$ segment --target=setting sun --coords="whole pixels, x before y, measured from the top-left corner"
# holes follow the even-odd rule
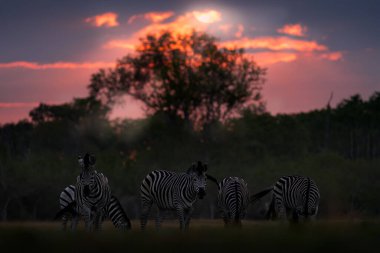
[[[208,23],[206,24],[217,22],[221,20],[221,13],[217,11],[213,10],[209,10],[207,11],[194,11],[193,13],[195,17],[198,21],[204,23]]]

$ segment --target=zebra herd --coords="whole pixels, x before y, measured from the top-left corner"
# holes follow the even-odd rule
[[[199,161],[182,173],[160,170],[156,170],[149,173],[143,180],[140,188],[141,200],[141,230],[145,229],[152,205],[157,205],[156,228],[160,228],[165,212],[169,210],[176,211],[179,222],[180,230],[188,229],[194,204],[198,199],[202,199],[206,194],[207,180],[211,181],[218,186],[218,204],[225,226],[236,225],[240,226],[249,205],[254,203],[266,195],[272,193],[272,197],[266,218],[279,218],[283,220],[291,219],[296,222],[301,218],[308,220],[317,217],[320,196],[318,188],[314,181],[308,177],[300,176],[283,176],[272,186],[250,196],[247,184],[244,179],[237,177],[227,177],[220,181],[207,173],[207,165]],[[131,222],[116,196],[112,195],[107,177],[94,169],[96,158],[88,153],[83,156],[79,156],[78,160],[81,170],[75,185],[70,185],[61,192],[59,200],[61,210],[56,214],[56,219],[61,218],[63,229],[67,229],[67,224],[71,219],[71,229],[76,229],[79,218],[84,218],[85,227],[87,231],[99,230],[104,219],[109,218],[117,229],[126,230],[131,229]]]

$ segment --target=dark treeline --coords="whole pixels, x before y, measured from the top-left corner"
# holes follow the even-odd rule
[[[370,216],[380,214],[380,183],[379,157],[380,153],[380,93],[375,93],[369,100],[364,101],[357,95],[343,101],[335,108],[326,108],[309,112],[289,115],[274,115],[245,110],[242,117],[229,120],[223,124],[215,123],[202,131],[189,129],[187,125],[180,121],[176,122],[162,113],[140,120],[108,121],[102,113],[90,113],[95,108],[100,109],[88,99],[78,99],[71,103],[59,106],[41,106],[31,112],[33,122],[21,121],[16,124],[5,124],[0,129],[0,199],[2,219],[50,219],[58,207],[58,196],[64,187],[75,182],[79,169],[76,158],[77,154],[89,151],[97,156],[97,168],[108,176],[114,193],[119,196],[131,216],[136,217],[139,211],[139,183],[150,170],[160,168],[179,171],[187,168],[198,159],[209,163],[210,173],[219,178],[230,175],[237,175],[246,178],[252,192],[257,191],[271,184],[280,176],[294,173],[308,175],[314,178],[319,185],[322,194],[321,215],[334,217],[339,215]],[[215,187],[210,184],[208,198],[199,203],[196,214],[208,217],[215,215]],[[265,201],[251,208],[251,215],[259,216],[265,207]],[[51,111],[49,119],[42,120],[35,114],[43,109]]]
[[[75,184],[79,169],[76,155],[90,152],[97,157],[96,168],[108,177],[113,192],[121,201],[131,218],[139,217],[139,186],[145,175],[153,169],[184,171],[195,161],[200,160],[209,164],[209,173],[221,180],[224,176],[241,176],[248,182],[250,191],[255,192],[273,184],[280,176],[294,174],[308,175],[315,180],[321,191],[320,216],[329,218],[340,217],[372,217],[380,214],[380,100],[380,93],[374,93],[367,101],[356,95],[341,101],[334,109],[328,104],[325,108],[304,113],[272,115],[266,111],[260,93],[266,71],[245,57],[242,50],[218,48],[215,38],[197,33],[176,38],[169,33],[165,33],[160,36],[146,36],[136,54],[120,59],[114,69],[101,70],[92,76],[88,97],[75,99],[71,102],[59,105],[41,104],[30,112],[30,119],[13,124],[6,124],[0,127],[0,219],[51,219],[59,207],[58,198],[61,191],[70,184]],[[139,120],[109,120],[108,116],[112,107],[122,95],[131,96],[145,104],[147,117]],[[216,187],[210,183],[207,197],[196,204],[194,216],[209,218],[217,217],[216,198]],[[266,199],[249,209],[248,217],[262,218],[268,203]]]

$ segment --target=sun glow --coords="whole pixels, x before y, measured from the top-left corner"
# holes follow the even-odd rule
[[[207,11],[193,11],[193,14],[195,17],[199,22],[208,24],[217,22],[221,20],[221,13],[217,11],[213,10],[209,10]]]

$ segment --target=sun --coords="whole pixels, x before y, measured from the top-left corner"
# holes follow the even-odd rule
[[[213,10],[207,10],[205,11],[193,11],[193,14],[195,17],[199,22],[208,24],[220,21],[221,19],[221,13],[217,11]]]

